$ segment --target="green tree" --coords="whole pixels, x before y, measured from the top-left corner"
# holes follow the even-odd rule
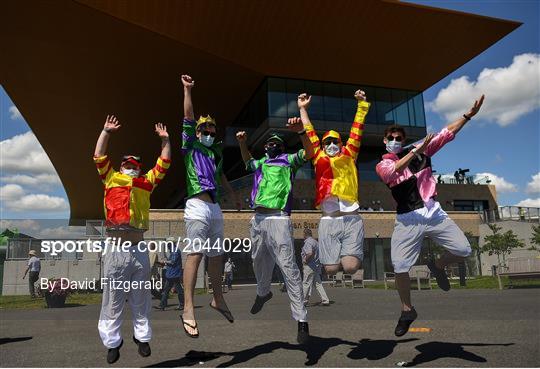
[[[482,252],[488,252],[489,255],[497,255],[499,266],[501,263],[501,256],[502,258],[502,263],[506,265],[506,256],[510,254],[513,249],[518,248],[523,248],[525,245],[524,241],[519,239],[515,233],[511,229],[504,233],[500,233],[502,228],[495,224],[488,224],[493,234],[485,236],[484,239],[485,243],[482,248]]]
[[[533,250],[540,251],[540,225],[538,226],[536,226],[532,225],[532,236],[530,240],[532,244],[530,248],[529,246],[529,250]]]

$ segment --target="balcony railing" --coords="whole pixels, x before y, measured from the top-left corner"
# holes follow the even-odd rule
[[[491,223],[501,221],[509,221],[507,220],[530,222],[540,223],[540,208],[534,207],[503,206],[502,206],[497,209],[480,211],[480,214],[484,223]]]

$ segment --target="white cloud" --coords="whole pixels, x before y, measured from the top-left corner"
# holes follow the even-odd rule
[[[67,201],[63,198],[55,196],[51,196],[43,194],[29,194],[23,196],[16,200],[11,200],[6,202],[6,207],[14,211],[24,211],[47,212],[51,212],[64,211],[68,209],[68,205]]]
[[[488,177],[491,182],[489,184],[495,185],[497,192],[503,193],[506,192],[517,192],[518,190],[516,185],[507,181],[502,177],[500,177],[492,173],[485,172],[483,173],[478,173],[474,175],[474,182],[476,183],[480,182],[481,183],[486,183],[484,178]]]
[[[529,207],[533,207],[540,208],[540,197],[535,199],[528,198],[519,202],[514,206]]]
[[[59,177],[55,174],[39,174],[34,176],[25,174],[16,174],[14,175],[0,177],[0,181],[7,183],[17,184],[25,186],[38,187],[41,189],[49,189],[51,185],[60,185],[61,183]]]
[[[448,86],[440,91],[434,101],[427,103],[428,109],[440,114],[450,121],[459,117],[471,107],[473,102],[483,94],[487,95],[483,106],[475,118],[497,123],[501,126],[506,126],[513,123],[522,116],[535,110],[540,107],[540,54],[527,53],[515,56],[511,65],[495,69],[486,68],[481,71],[476,81],[471,81],[467,75],[452,80]]]
[[[24,119],[16,106],[12,105],[9,109],[10,117],[11,120],[15,120]]]
[[[12,230],[12,231],[16,229],[20,232],[28,234],[28,233],[37,231],[41,228],[38,222],[34,220],[8,220],[2,219],[0,222],[0,230],[8,229]]]
[[[0,170],[3,172],[8,172],[20,174],[24,172],[35,174],[47,173],[48,174],[57,174],[50,160],[33,133],[29,131],[23,134],[18,135],[0,142]]]
[[[19,199],[20,198],[24,195],[24,191],[22,187],[16,184],[8,184],[1,187],[0,188],[0,200],[5,201],[3,202],[8,202]]]
[[[540,172],[538,172],[538,173],[532,176],[532,181],[528,182],[525,190],[526,193],[534,194],[535,193],[540,193]]]

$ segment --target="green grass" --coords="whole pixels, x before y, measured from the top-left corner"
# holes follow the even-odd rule
[[[37,298],[33,299],[29,296],[25,295],[22,296],[19,295],[15,296],[0,296],[0,309],[39,309],[46,308],[45,298]],[[66,300],[66,306],[79,306],[97,304],[101,303],[101,293],[75,293],[68,296]]]
[[[45,309],[46,305],[45,298],[37,298],[33,299],[28,295],[12,295],[10,296],[0,296],[0,309]],[[79,306],[101,304],[102,293],[72,293],[66,299],[66,306]],[[206,293],[205,289],[199,288],[195,290],[195,295],[201,295]]]
[[[482,277],[471,278],[466,280],[466,286],[464,287],[460,286],[458,279],[451,279],[450,281],[452,289],[498,289],[499,287],[497,277],[487,276],[480,276]],[[502,277],[503,285],[505,289],[511,286],[514,288],[540,288],[540,279],[532,279],[514,280],[510,283],[508,277]],[[375,289],[384,289],[384,282],[378,281],[374,282],[366,282],[365,287]],[[431,284],[434,289],[438,288],[436,282],[434,280]],[[412,289],[416,289],[416,284],[414,281],[411,285]],[[393,283],[389,283],[389,288],[394,289]],[[424,283],[422,289],[427,289]]]

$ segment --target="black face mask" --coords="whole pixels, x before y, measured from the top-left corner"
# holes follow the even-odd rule
[[[274,158],[278,156],[283,153],[283,148],[279,146],[274,146],[276,147],[266,147],[265,151],[269,158]]]

